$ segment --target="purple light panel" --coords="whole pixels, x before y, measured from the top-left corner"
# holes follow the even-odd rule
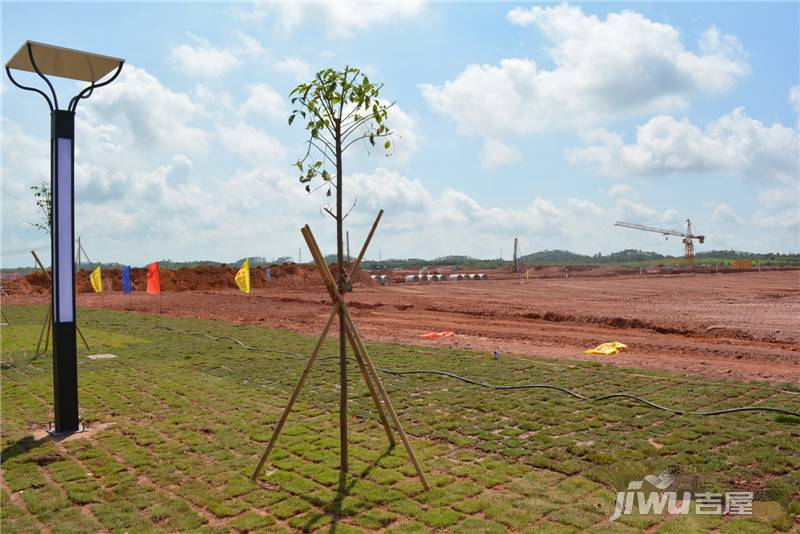
[[[74,322],[73,300],[74,282],[74,271],[72,252],[73,226],[72,209],[73,204],[72,193],[72,140],[63,138],[57,138],[57,200],[57,220],[56,228],[58,272],[55,282],[54,293],[58,295],[58,306],[55,317],[55,322]]]

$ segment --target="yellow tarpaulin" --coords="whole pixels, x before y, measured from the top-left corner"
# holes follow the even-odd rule
[[[241,291],[246,293],[250,293],[251,289],[250,277],[249,258],[244,260],[244,262],[241,268],[237,273],[235,277],[235,282],[238,287]]]
[[[98,293],[103,291],[102,277],[101,268],[98,266],[90,275],[90,282],[92,287],[94,291]]]
[[[627,350],[627,345],[620,342],[607,342],[609,343],[604,343],[594,348],[584,351],[585,354],[614,355]]]

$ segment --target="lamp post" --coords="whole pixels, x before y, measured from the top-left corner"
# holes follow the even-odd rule
[[[39,93],[47,101],[51,114],[51,185],[52,203],[51,226],[53,367],[55,425],[48,430],[56,436],[81,431],[78,407],[77,353],[76,334],[74,265],[74,124],[75,110],[80,100],[90,97],[95,89],[110,84],[120,73],[124,60],[35,42],[27,41],[5,65],[7,75],[13,84],[22,89]],[[67,109],[59,109],[58,100],[55,90],[47,75],[87,82],[91,84],[71,99]],[[11,69],[36,73],[47,85],[52,98],[38,88],[21,85],[12,76]],[[112,76],[104,81],[99,81],[113,72]]]

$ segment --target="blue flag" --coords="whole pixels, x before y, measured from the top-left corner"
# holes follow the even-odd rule
[[[125,294],[129,294],[132,292],[131,277],[131,270],[130,266],[125,266],[122,270],[122,288]]]

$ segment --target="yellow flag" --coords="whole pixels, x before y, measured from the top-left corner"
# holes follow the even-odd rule
[[[103,287],[102,278],[101,268],[98,266],[90,275],[90,280],[93,290],[98,293],[103,291]]]
[[[237,273],[235,277],[235,282],[238,287],[241,291],[249,294],[251,290],[250,277],[249,258],[244,260],[244,262],[241,268]]]

